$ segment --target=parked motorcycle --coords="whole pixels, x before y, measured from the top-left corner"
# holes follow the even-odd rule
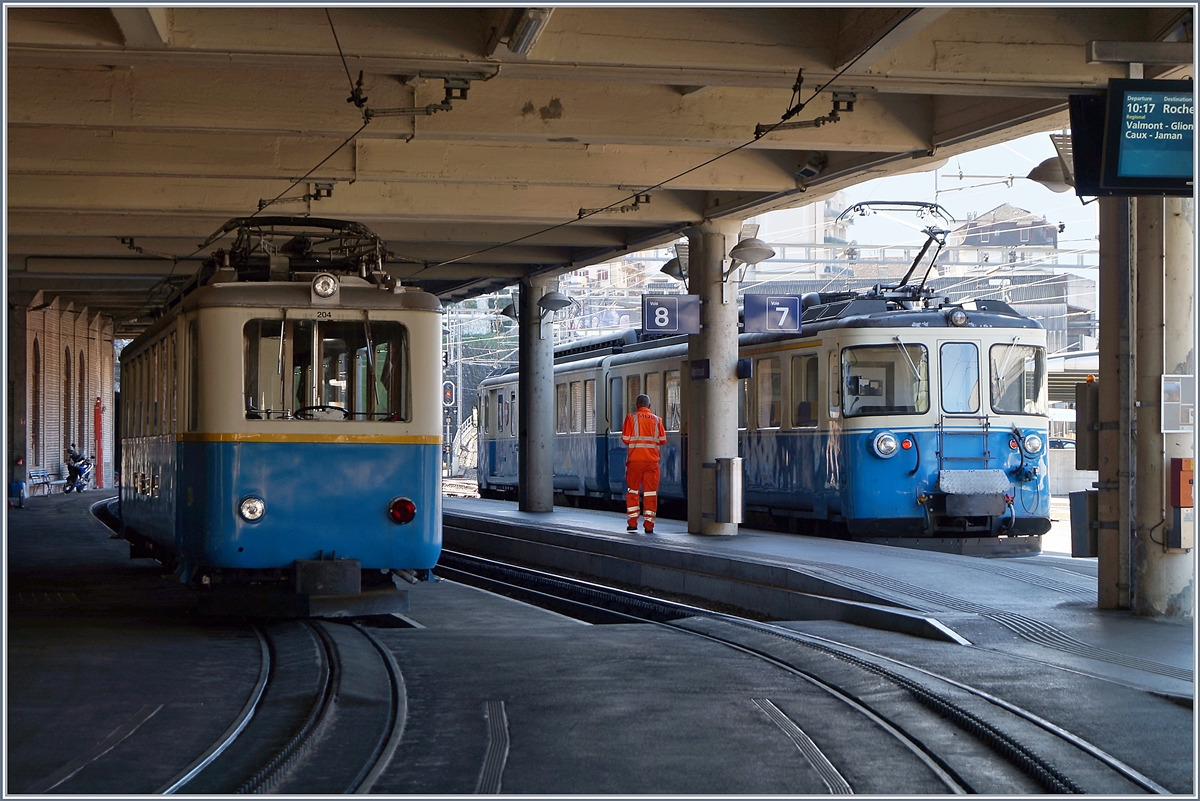
[[[93,462],[72,449],[68,451],[67,467],[68,471],[64,491],[68,493],[73,490],[80,493],[84,492],[91,480],[93,469]]]

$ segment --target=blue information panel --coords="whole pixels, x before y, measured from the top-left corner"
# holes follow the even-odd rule
[[[750,333],[793,333],[797,334],[801,332],[801,312],[802,308],[800,296],[777,296],[761,294],[747,294],[742,297],[744,302],[743,311],[744,331]]]
[[[1124,95],[1122,122],[1122,139],[1117,174],[1122,177],[1147,177],[1152,176],[1191,177],[1193,166],[1193,98],[1191,94],[1150,91],[1126,91]]]
[[[699,295],[642,295],[642,332],[649,333],[697,334],[700,330]]]

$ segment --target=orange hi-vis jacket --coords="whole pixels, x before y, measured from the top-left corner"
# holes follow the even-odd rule
[[[622,440],[628,447],[627,462],[651,462],[658,463],[660,456],[659,446],[666,444],[666,433],[661,419],[647,408],[640,408],[634,413],[626,416],[623,427]]]

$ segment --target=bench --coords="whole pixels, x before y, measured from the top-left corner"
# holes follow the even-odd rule
[[[67,481],[61,477],[61,473],[56,473],[52,474],[45,468],[33,468],[28,471],[27,480],[30,496],[33,496],[34,490],[41,486],[44,495],[49,495],[53,487],[65,485]]]

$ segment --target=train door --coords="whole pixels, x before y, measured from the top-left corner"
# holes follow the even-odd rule
[[[609,495],[613,498],[623,498],[625,493],[625,456],[626,450],[621,440],[621,434],[627,406],[625,402],[625,376],[609,374],[607,378],[607,392],[609,411],[609,426],[604,449],[607,462],[608,486]]]
[[[980,346],[977,340],[956,339],[952,340],[939,340],[937,361],[939,398],[938,440],[939,469],[985,469],[990,467],[989,429],[990,421],[982,403],[980,373]]]

